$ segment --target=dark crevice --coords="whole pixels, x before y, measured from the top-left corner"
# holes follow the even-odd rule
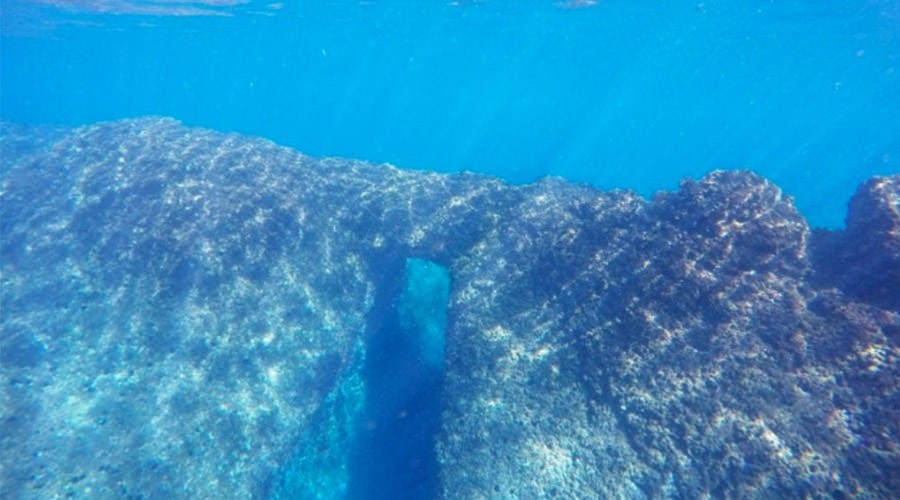
[[[438,465],[434,449],[435,437],[440,427],[442,392],[444,369],[443,340],[449,291],[449,276],[446,268],[425,260],[407,259],[403,268],[394,270],[379,287],[370,322],[363,373],[366,383],[366,406],[360,419],[350,461],[350,479],[348,498],[355,500],[380,499],[424,499],[437,497],[438,487]]]

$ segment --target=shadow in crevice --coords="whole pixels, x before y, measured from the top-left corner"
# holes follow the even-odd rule
[[[440,428],[440,423],[444,370],[444,337],[450,281],[447,269],[430,261],[418,259],[407,259],[403,268],[393,270],[380,286],[370,318],[363,375],[366,382],[366,404],[358,426],[350,460],[350,480],[347,498],[354,500],[385,499],[425,499],[437,497],[438,465],[434,449],[435,437]]]

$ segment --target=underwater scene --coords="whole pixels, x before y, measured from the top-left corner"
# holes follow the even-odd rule
[[[900,2],[893,0],[366,0],[0,0],[0,499],[659,499],[900,499]]]

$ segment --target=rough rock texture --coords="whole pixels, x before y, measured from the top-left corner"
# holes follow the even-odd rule
[[[342,203],[317,200],[301,207],[295,200],[323,195],[327,168],[303,169],[304,157],[264,142],[185,129],[172,120],[146,120],[87,127],[64,138],[43,155],[22,159],[3,181],[3,335],[2,354],[5,396],[3,401],[4,497],[67,495],[92,497],[163,496],[247,497],[262,494],[268,476],[290,449],[286,445],[359,356],[365,309],[374,291],[348,250],[351,234],[323,225],[312,227],[303,221],[340,216]]]
[[[897,176],[883,178],[874,178],[864,183],[850,202],[845,230],[834,232],[821,230],[813,234],[817,243],[813,256],[817,265],[817,280],[821,285],[838,287],[856,300],[872,303],[894,311],[900,309],[900,294],[897,289],[900,282],[900,193],[900,181]]]
[[[344,160],[311,158],[265,141],[187,128],[172,119],[147,118],[48,133],[4,124],[0,129],[0,383],[0,497],[157,497],[204,498],[285,496],[340,497],[347,484],[347,456],[366,389],[360,370],[378,296],[393,289],[408,257],[428,258],[451,269],[443,427],[436,444],[443,498],[892,497],[900,484],[900,176],[871,179],[851,202],[846,231],[812,231],[777,187],[750,172],[716,172],[647,201],[629,192],[602,192],[551,178],[522,188],[472,174],[446,176]]]

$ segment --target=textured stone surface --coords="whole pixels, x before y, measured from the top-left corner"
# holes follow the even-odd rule
[[[3,220],[4,433],[4,489],[13,496],[169,496],[246,497],[261,494],[267,475],[280,463],[305,422],[359,356],[366,304],[373,291],[344,240],[353,235],[325,224],[310,227],[304,220],[338,216],[344,208],[318,200],[303,206],[299,201],[320,195],[328,169],[304,169],[304,157],[268,143],[185,129],[171,120],[143,120],[81,128],[57,143],[46,154],[26,160],[4,179]]]
[[[360,368],[379,295],[395,289],[408,257],[427,258],[450,268],[452,283],[446,338],[445,408],[437,444],[443,498],[836,497],[887,498],[900,489],[900,253],[900,175],[865,182],[851,203],[846,231],[812,231],[777,187],[750,172],[716,172],[647,201],[629,192],[602,192],[551,178],[520,188],[472,174],[446,176],[348,160],[314,159],[262,140],[187,128],[173,120],[149,118],[100,124],[68,131],[31,129],[5,124],[0,129],[0,273],[0,383],[0,497],[191,497],[340,496],[347,484],[347,455],[366,392]]]
[[[855,299],[874,303],[893,310],[900,310],[900,252],[900,179],[896,176],[871,179],[863,184],[851,201],[845,231],[817,231],[814,235],[817,241],[814,257],[817,262],[817,279],[820,283],[839,287]]]

